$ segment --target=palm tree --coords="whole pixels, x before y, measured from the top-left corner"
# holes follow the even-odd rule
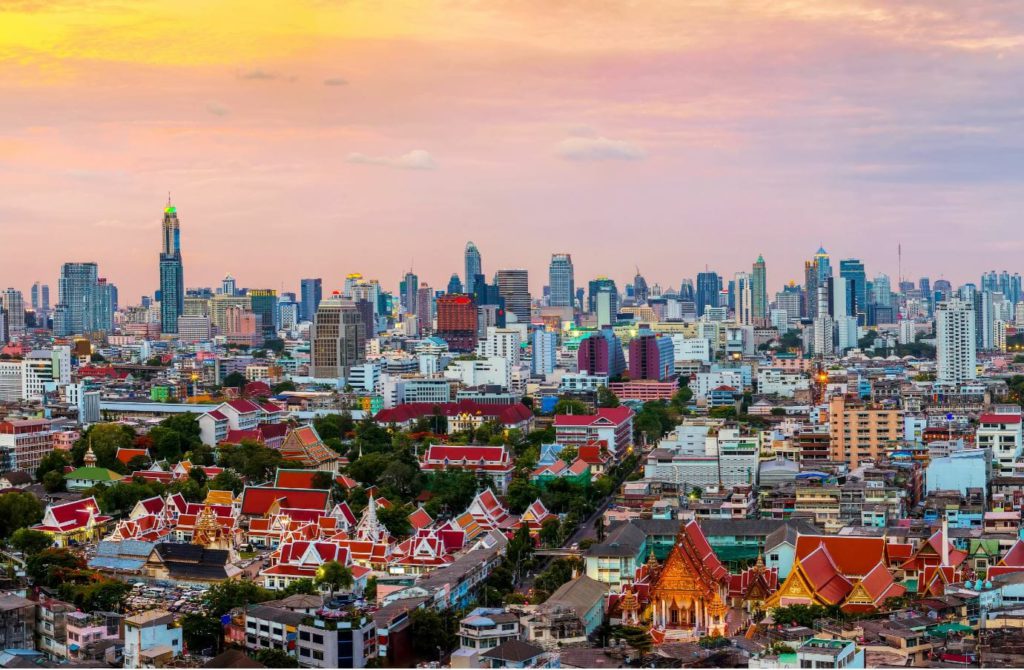
[[[353,577],[349,568],[336,561],[327,561],[318,568],[315,581],[317,585],[328,585],[331,601],[336,590],[349,589],[353,586]]]

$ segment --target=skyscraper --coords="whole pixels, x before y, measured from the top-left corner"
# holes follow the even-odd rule
[[[221,294],[228,296],[233,296],[237,295],[237,284],[235,278],[229,274],[224,277],[222,281]]]
[[[752,295],[751,278],[749,274],[741,272],[736,274],[732,284],[734,288],[735,312],[735,317],[737,322],[744,325],[753,325]]]
[[[646,304],[649,294],[649,289],[646,281],[637,268],[633,283],[634,289],[634,303],[638,305]]]
[[[465,292],[471,295],[474,291],[474,284],[476,276],[483,274],[482,267],[482,259],[479,251],[473,242],[468,241],[465,250]]]
[[[762,255],[759,255],[752,268],[751,285],[751,299],[752,303],[751,310],[753,323],[760,326],[767,325],[769,313],[768,310],[768,299],[766,281],[766,265]]]
[[[840,277],[849,281],[848,287],[846,313],[850,316],[856,316],[860,325],[866,325],[867,302],[866,283],[866,276],[863,263],[857,259],[840,259]]]
[[[33,284],[31,291],[31,305],[33,310],[39,314],[45,315],[50,310],[49,291],[49,286],[38,281]]]
[[[178,317],[184,313],[184,289],[182,259],[180,249],[180,229],[176,209],[168,199],[162,223],[162,247],[159,259],[160,281],[160,294],[161,332],[167,334],[176,334]]]
[[[56,335],[63,336],[88,333],[98,329],[97,311],[99,306],[98,285],[98,268],[95,262],[76,263],[65,263],[62,268],[58,286],[59,292],[59,304],[64,307],[61,311],[60,328],[55,319],[54,330]]]
[[[400,291],[402,310],[406,313],[415,313],[417,302],[417,291],[419,287],[419,283],[418,276],[411,270],[405,274],[403,279],[400,283]]]
[[[22,292],[14,288],[8,288],[0,294],[0,307],[3,307],[7,313],[7,331],[11,335],[25,331],[26,326],[25,315],[25,309]]]
[[[574,270],[571,255],[564,253],[557,253],[552,255],[551,261],[549,266],[550,306],[557,307],[572,307],[574,302],[575,287],[574,280]]]
[[[817,275],[818,285],[824,285],[827,279],[833,276],[829,255],[823,247],[819,247],[815,255],[814,260]]]
[[[417,324],[419,335],[424,336],[429,335],[433,330],[433,289],[428,286],[426,282],[422,282],[417,291],[416,307],[415,312],[417,319]]]
[[[499,294],[505,301],[507,311],[515,315],[520,323],[530,323],[531,317],[531,297],[529,292],[528,271],[524,269],[510,269],[506,270],[499,270],[496,274],[495,282],[498,288]]]
[[[261,327],[264,340],[275,339],[278,328],[278,300],[277,291],[273,289],[251,289],[247,291],[251,302],[251,311],[261,318]]]
[[[446,292],[448,294],[454,294],[463,293],[463,285],[458,273],[453,273],[450,278]]]
[[[476,345],[478,326],[478,308],[471,296],[457,293],[449,293],[436,299],[437,328],[436,335],[447,342],[451,351],[465,352],[473,351]]]
[[[721,279],[717,273],[710,271],[698,272],[696,284],[696,308],[698,317],[703,316],[706,308],[719,306],[719,296],[721,288]]]
[[[365,344],[365,328],[361,317],[354,303],[335,292],[331,297],[321,302],[316,313],[311,332],[311,373],[313,377],[321,379],[342,379],[348,376],[350,368],[364,358]]]
[[[311,322],[314,320],[317,310],[322,299],[322,278],[306,278],[300,280],[301,320]]]
[[[936,305],[937,380],[941,382],[955,383],[976,379],[977,349],[975,330],[975,314],[972,304],[953,297]]]

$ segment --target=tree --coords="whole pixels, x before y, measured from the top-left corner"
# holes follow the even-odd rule
[[[37,469],[35,475],[37,480],[42,481],[46,474],[50,472],[58,472],[62,477],[66,466],[71,465],[71,459],[69,453],[63,450],[53,450],[43,456]]]
[[[586,404],[578,399],[564,396],[556,402],[553,413],[557,415],[571,414],[576,415],[584,415],[591,414]]]
[[[559,545],[561,532],[560,523],[557,518],[548,518],[543,523],[539,533],[539,537],[542,543],[548,547],[555,547]]]
[[[263,664],[266,668],[295,668],[299,667],[297,659],[281,649],[266,648],[255,651],[252,655],[253,660]]]
[[[75,580],[65,580],[58,587],[59,594],[63,600],[71,602],[84,611],[104,611],[119,612],[123,609],[124,601],[131,589],[129,584],[119,580],[102,577],[91,571],[82,571]]]
[[[653,642],[647,630],[641,627],[627,626],[620,626],[614,633],[615,637],[623,640],[631,647],[636,650],[641,654],[645,654],[651,650]]]
[[[185,644],[193,653],[208,650],[213,652],[205,655],[215,655],[220,649],[223,630],[219,620],[196,613],[188,613],[180,621]]]
[[[116,455],[119,448],[132,448],[136,434],[130,426],[117,423],[101,423],[89,427],[75,443],[71,451],[71,456],[74,466],[80,466],[84,464],[84,456],[91,445],[98,467],[109,469],[122,474],[126,472],[125,465],[118,460]]]
[[[225,445],[220,448],[220,465],[230,468],[243,475],[251,482],[264,482],[271,479],[283,460],[279,451],[265,446],[252,440],[243,439],[240,445]]]
[[[236,608],[255,603],[263,602],[274,597],[274,593],[251,581],[226,579],[213,585],[208,589],[205,600],[208,612],[211,616],[218,618]]]
[[[66,548],[48,548],[26,558],[26,573],[33,581],[37,585],[55,588],[65,581],[68,574],[83,569],[85,565],[84,559]]]
[[[35,524],[42,520],[44,510],[39,500],[31,494],[15,491],[0,495],[0,539],[8,539],[15,531]]]
[[[318,593],[315,583],[312,579],[299,579],[289,582],[285,588],[280,590],[281,597],[286,597],[299,594],[310,595],[314,595]]]
[[[452,647],[452,633],[443,616],[435,610],[419,608],[410,613],[413,649],[417,657],[421,659],[429,659],[439,661]]]
[[[194,465],[189,471],[189,479],[193,481],[201,487],[207,483],[207,476],[203,468]]]
[[[349,412],[343,412],[339,414],[331,414],[314,419],[314,428],[324,441],[331,438],[344,439],[355,429],[355,424]]]
[[[35,554],[53,545],[53,539],[49,534],[27,528],[21,528],[13,533],[10,539],[10,543],[13,548],[27,556]]]
[[[296,385],[291,380],[286,380],[272,386],[271,389],[273,395],[278,395],[285,392],[292,392],[296,390]]]
[[[408,517],[413,511],[410,505],[394,505],[390,507],[378,507],[377,512],[378,519],[388,530],[393,536],[405,536],[410,534],[412,530]]]
[[[51,493],[60,492],[66,490],[66,481],[61,473],[57,471],[50,471],[45,474],[42,479],[42,483],[47,493]]]
[[[353,577],[351,571],[347,567],[336,561],[327,561],[318,568],[316,574],[315,583],[319,586],[326,586],[329,590],[330,599],[333,599],[335,591],[350,589],[353,583]]]
[[[507,491],[506,498],[508,505],[510,511],[515,514],[521,514],[540,496],[540,491],[538,487],[524,477],[515,477],[509,484]]]
[[[241,492],[244,487],[243,481],[234,470],[226,469],[209,480],[209,490],[225,491],[229,490],[236,495]]]
[[[225,376],[223,383],[223,387],[230,387],[239,389],[243,389],[247,381],[244,375],[238,372],[233,372]]]
[[[144,455],[139,455],[131,458],[127,464],[126,468],[129,473],[145,470],[149,467],[151,462],[150,458]]]
[[[597,406],[603,408],[614,408],[619,406],[620,404],[619,398],[606,386],[599,386],[597,392]]]
[[[334,479],[330,473],[323,471],[319,471],[313,474],[311,481],[312,488],[317,489],[331,489]]]

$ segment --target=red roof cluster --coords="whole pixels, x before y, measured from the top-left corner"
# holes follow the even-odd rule
[[[595,424],[599,422],[608,422],[615,425],[620,424],[627,420],[633,415],[633,411],[629,407],[623,406],[612,408],[598,408],[595,414],[583,415],[572,415],[564,414],[555,416],[554,421],[554,426],[587,426]]]

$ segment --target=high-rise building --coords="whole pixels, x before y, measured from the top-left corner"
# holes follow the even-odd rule
[[[452,273],[451,277],[450,277],[446,292],[448,294],[459,294],[463,293],[463,285],[458,273]]]
[[[662,381],[671,377],[674,372],[674,346],[671,338],[666,336],[659,336],[647,329],[643,329],[629,342],[629,370],[631,379],[655,380]]]
[[[227,296],[237,296],[237,283],[233,275],[227,274],[222,281],[221,294]]]
[[[417,299],[417,293],[419,286],[419,277],[410,270],[405,274],[403,279],[400,283],[401,309],[403,313],[412,314],[416,313]]]
[[[577,354],[578,371],[592,375],[606,375],[610,378],[615,378],[621,376],[625,370],[625,360],[621,342],[610,328],[605,328],[591,334],[580,342]]]
[[[574,270],[571,255],[564,253],[557,253],[552,255],[549,267],[549,277],[550,295],[549,304],[554,307],[573,307],[575,293]]]
[[[804,288],[803,295],[802,314],[804,318],[811,320],[818,314],[818,283],[817,270],[813,260],[811,261],[805,261],[804,274]]]
[[[59,329],[55,320],[54,333],[59,336],[88,333],[97,330],[99,301],[98,290],[98,268],[96,263],[92,262],[81,263],[76,262],[63,264],[58,286],[59,292],[59,303],[64,306],[61,316]]]
[[[353,302],[342,297],[336,292],[327,299],[322,301],[316,313],[311,332],[311,373],[313,377],[321,379],[342,379],[347,378],[350,368],[364,359],[365,345],[365,330],[363,322]]]
[[[437,322],[437,330],[436,335],[447,342],[451,351],[464,352],[473,351],[476,346],[478,327],[478,308],[472,297],[466,294],[450,293],[438,298],[436,302]]]
[[[599,293],[605,292],[610,294],[610,303],[613,322],[614,318],[618,311],[618,302],[619,298],[617,288],[614,280],[603,276],[590,281],[588,285],[587,310],[590,313],[597,313],[597,297]]]
[[[322,299],[322,278],[305,278],[300,281],[301,321],[313,322],[316,312]]]
[[[277,291],[273,289],[249,289],[248,294],[251,304],[251,311],[261,318],[261,330],[264,340],[275,339],[279,325],[278,300]]]
[[[697,316],[702,318],[707,307],[715,307],[719,306],[719,299],[722,286],[721,279],[717,273],[712,271],[698,272],[696,284],[696,291],[695,295]]]
[[[634,303],[638,305],[646,304],[649,294],[649,289],[645,278],[640,273],[638,268],[633,282],[634,298]]]
[[[22,292],[14,288],[8,288],[0,294],[0,307],[3,307],[7,313],[7,330],[10,335],[23,332],[26,330],[25,309]]]
[[[784,287],[783,290],[776,293],[776,309],[786,311],[786,323],[795,323],[799,321],[801,316],[802,291],[800,287],[792,282]]]
[[[734,298],[735,320],[739,323],[745,325],[753,325],[753,320],[751,275],[741,272],[736,274],[735,278],[731,283],[733,287]]]
[[[433,289],[428,286],[426,282],[422,282],[417,292],[417,296],[415,313],[417,320],[418,333],[422,336],[429,335],[433,330]]]
[[[866,325],[867,302],[866,285],[866,275],[863,263],[859,259],[840,259],[840,277],[849,281],[847,297],[846,313],[850,316],[856,316],[860,325]]]
[[[38,314],[44,317],[50,310],[49,285],[37,281],[33,285],[31,291],[31,305],[33,310]],[[45,321],[42,325],[45,325]]]
[[[547,375],[552,373],[556,367],[558,343],[557,334],[543,329],[535,329],[531,337],[531,374],[536,375]]]
[[[977,351],[975,314],[972,303],[953,298],[937,304],[936,310],[937,379],[941,382],[955,383],[976,379]]]
[[[162,247],[159,259],[161,332],[168,334],[177,334],[178,317],[184,314],[184,293],[183,270],[180,246],[180,228],[175,206],[169,200],[164,210],[162,226]]]
[[[97,296],[96,321],[94,325],[94,330],[109,331],[113,330],[113,315],[117,308],[117,288],[104,278],[98,278],[97,283]],[[175,332],[177,332],[177,323],[175,323]]]
[[[759,255],[752,268],[751,285],[751,298],[752,306],[751,308],[753,323],[760,326],[765,326],[768,322],[768,299],[766,277],[766,265],[762,255]]]
[[[495,280],[500,296],[504,298],[507,312],[514,314],[520,323],[528,324],[531,320],[531,297],[529,291],[528,271],[523,269],[498,270]]]
[[[465,292],[469,294],[473,294],[476,277],[483,274],[481,254],[473,242],[468,241],[465,250]]]
[[[830,263],[830,258],[827,252],[823,247],[819,247],[815,255],[814,260],[817,275],[818,285],[823,285],[827,279],[833,276],[832,269]]]

